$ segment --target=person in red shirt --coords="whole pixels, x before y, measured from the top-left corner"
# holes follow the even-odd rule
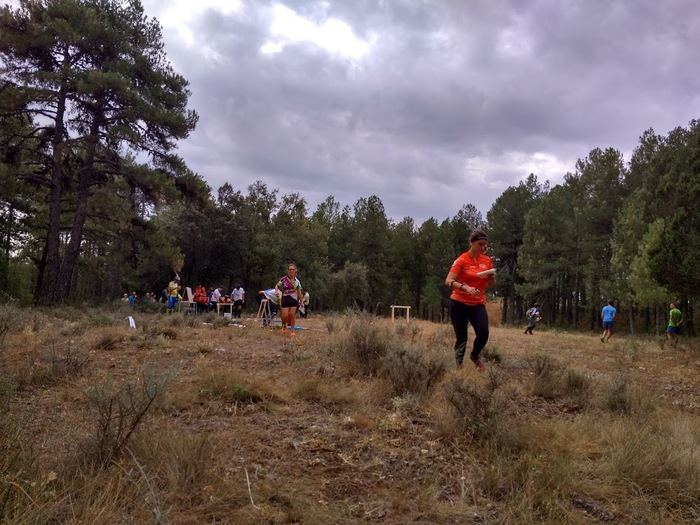
[[[195,289],[193,299],[195,303],[196,313],[201,313],[206,311],[206,306],[208,301],[206,288],[200,283]]]
[[[488,244],[487,235],[481,230],[474,230],[471,234],[469,239],[470,245],[469,250],[463,253],[454,261],[444,283],[452,290],[451,297],[450,314],[456,338],[455,347],[456,366],[461,367],[465,356],[468,333],[468,324],[471,324],[476,335],[470,357],[479,371],[485,368],[479,357],[488,340],[489,335],[488,316],[485,305],[486,301],[486,288],[495,285],[495,277],[491,258],[485,255]],[[476,275],[491,270],[490,274]]]

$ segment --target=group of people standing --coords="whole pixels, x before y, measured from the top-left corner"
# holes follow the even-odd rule
[[[306,317],[309,300],[309,294],[303,290],[297,275],[297,268],[295,263],[288,263],[287,274],[279,279],[274,288],[258,292],[257,300],[267,299],[273,317],[279,308],[283,332],[286,332],[287,328],[296,326],[296,316],[298,312]],[[192,300],[195,304],[196,313],[210,312],[217,309],[219,304],[232,304],[232,313],[234,318],[240,318],[246,297],[244,288],[238,284],[233,288],[230,294],[221,294],[222,287],[213,287],[208,290],[203,284],[199,284],[195,289]],[[167,309],[170,314],[182,299],[180,278],[177,274],[164,292],[167,297]]]
[[[214,287],[207,289],[203,284],[199,284],[195,289],[192,297],[187,299],[195,303],[195,313],[201,313],[210,312],[217,309],[218,304],[232,304],[232,316],[237,318],[241,317],[243,306],[245,302],[245,291],[241,285],[235,285],[230,294],[222,294],[223,287]],[[166,305],[168,313],[172,313],[179,301],[182,301],[182,289],[180,276],[176,275],[163,292],[166,297]]]
[[[129,293],[124,293],[122,297],[121,301],[128,304],[130,306],[135,306],[139,301],[143,301],[151,303],[156,303],[157,301],[156,294],[151,292],[146,292],[144,296],[142,297],[139,296],[136,291]]]
[[[210,312],[217,309],[218,304],[232,304],[231,313],[234,318],[240,318],[245,300],[245,290],[241,285],[237,284],[232,290],[230,294],[222,294],[223,287],[216,287],[208,289],[200,283],[195,289],[193,299],[195,303],[197,313]]]

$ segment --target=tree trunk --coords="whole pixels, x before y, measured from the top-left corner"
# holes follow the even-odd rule
[[[57,280],[57,292],[55,296],[57,301],[62,302],[69,296],[72,288],[76,264],[80,253],[87,210],[90,187],[93,178],[96,150],[99,139],[98,134],[100,126],[99,114],[94,114],[88,138],[84,164],[80,172],[76,207],[74,215],[70,238]]]
[[[41,257],[37,265],[37,279],[35,285],[33,299],[34,303],[39,304],[41,301],[41,297],[43,286],[43,282],[45,274],[46,263],[47,255],[47,245],[48,237],[44,243],[44,248],[43,248]]]
[[[660,334],[660,309],[658,303],[655,303],[654,307],[655,309],[655,336],[659,336]]]
[[[49,204],[49,219],[45,249],[45,264],[38,281],[40,285],[40,302],[51,304],[56,301],[57,283],[60,270],[60,239],[61,203],[63,184],[63,146],[65,130],[64,119],[66,107],[67,89],[65,80],[61,85],[58,96],[54,132],[52,140],[51,189]]]
[[[693,303],[692,299],[684,299],[683,301],[685,308],[684,307],[685,313],[683,319],[684,331],[685,335],[690,337],[694,336],[693,311]]]
[[[630,301],[629,316],[629,325],[630,335],[635,335],[635,328],[634,307],[634,303]]]
[[[579,283],[579,272],[577,271],[575,275],[574,291],[573,306],[573,324],[575,329],[579,329],[579,304],[580,300]]]
[[[596,331],[598,327],[599,312],[597,303],[598,303],[600,299],[600,295],[599,282],[597,277],[594,273],[592,281],[591,292],[590,301],[591,299],[591,308],[590,327],[591,331]]]
[[[651,333],[651,311],[649,306],[647,305],[644,309],[644,318],[645,324],[644,331],[647,335]]]
[[[5,257],[6,263],[0,284],[0,290],[7,290],[9,286],[9,273],[11,257],[11,251],[12,231],[14,219],[14,206],[10,204],[7,215],[7,229],[4,241],[5,245]]]
[[[689,330],[688,335],[694,337],[696,334],[694,328],[694,301],[692,298],[688,303],[688,310],[687,317],[689,326]]]
[[[581,263],[580,265],[581,253],[581,245],[579,237],[577,235],[576,240],[575,272],[574,283],[574,291],[575,295],[573,305],[573,321],[574,329],[578,330],[580,321],[579,315],[580,301],[580,286],[581,276],[580,271]]]
[[[554,288],[552,288],[549,294],[550,298],[549,302],[550,302],[551,313],[549,326],[554,325],[556,326],[558,313],[557,311],[556,294]]]
[[[502,300],[501,320],[501,324],[505,326],[507,324],[508,314],[508,296],[504,296]]]

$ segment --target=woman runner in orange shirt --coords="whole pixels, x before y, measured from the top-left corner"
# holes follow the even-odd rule
[[[454,262],[446,278],[445,283],[452,291],[451,297],[450,314],[456,337],[455,347],[455,355],[457,366],[461,368],[465,354],[468,334],[468,324],[471,324],[476,335],[470,357],[479,371],[484,370],[484,365],[479,356],[486,344],[489,336],[488,316],[485,305],[486,301],[486,288],[495,285],[495,275],[491,274],[480,277],[478,273],[493,269],[492,259],[485,255],[488,244],[487,235],[481,230],[474,230],[471,234],[469,239],[470,245],[469,250],[461,254]]]

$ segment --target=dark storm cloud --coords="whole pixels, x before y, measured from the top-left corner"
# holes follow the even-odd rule
[[[368,54],[353,59],[310,42],[289,42],[277,54],[263,54],[260,47],[280,39],[270,35],[274,4],[247,2],[236,13],[214,7],[184,12],[180,18],[168,12],[172,2],[145,1],[147,13],[162,18],[167,51],[177,69],[191,81],[192,105],[200,114],[199,127],[180,149],[190,166],[204,176],[214,188],[227,181],[242,189],[258,178],[285,192],[300,191],[313,205],[330,193],[349,205],[360,196],[378,193],[392,217],[452,216],[467,201],[485,212],[502,190],[534,171],[544,178],[558,179],[592,148],[612,146],[629,153],[642,131],[651,126],[661,132],[686,123],[700,111],[700,78],[691,66],[700,40],[700,17],[692,2],[598,1],[560,2],[552,1],[415,2],[286,2],[287,7],[319,26],[334,17],[350,25],[356,38],[372,43]]]

